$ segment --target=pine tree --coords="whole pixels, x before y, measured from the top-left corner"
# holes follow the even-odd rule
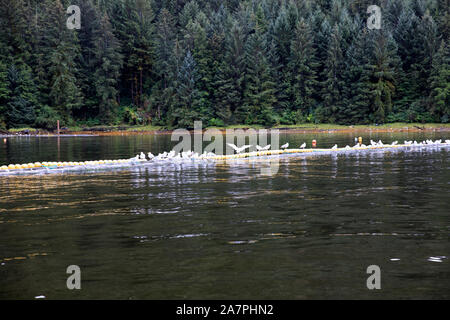
[[[100,117],[107,122],[113,121],[112,114],[117,108],[118,104],[117,99],[118,92],[117,87],[117,79],[119,79],[122,62],[122,57],[119,53],[120,44],[112,32],[110,23],[107,15],[105,13],[101,19],[100,26],[96,36],[95,47],[96,66],[94,75],[96,92],[98,97],[98,106]]]
[[[398,20],[398,24],[393,34],[395,40],[398,46],[398,54],[402,63],[401,79],[398,90],[398,95],[399,99],[397,103],[399,111],[404,111],[410,108],[413,103],[417,103],[425,97],[429,95],[429,84],[427,84],[430,73],[433,55],[437,48],[438,39],[436,26],[432,18],[423,8],[420,2],[413,2],[411,7],[405,7]],[[415,13],[422,15],[419,18]]]
[[[153,60],[152,61],[153,53],[154,23],[153,25],[154,15],[153,10],[149,1],[143,0],[123,0],[123,4],[117,6],[114,11],[114,15],[111,21],[115,30],[115,35],[121,43],[122,53],[124,60],[122,71],[122,84],[127,90],[133,104],[139,107],[143,107],[146,99],[144,95],[144,91],[152,86],[151,79]]]
[[[74,74],[75,64],[72,56],[68,54],[73,48],[69,42],[63,40],[54,51],[51,55],[50,60],[51,65],[48,70],[51,76],[50,81],[50,91],[49,96],[51,99],[51,105],[60,112],[64,120],[68,122],[72,121],[73,111],[79,108],[82,104],[82,97],[78,87],[77,86],[77,79]]]
[[[39,89],[41,101],[42,105],[49,105],[60,113],[61,119],[67,122],[72,121],[74,111],[78,109],[83,103],[83,97],[79,88],[78,65],[76,62],[80,56],[80,49],[76,30],[69,30],[66,26],[66,14],[64,9],[60,0],[46,0],[42,5],[40,14],[37,22],[38,30],[36,43],[37,49],[35,52],[37,61],[37,65],[35,66],[36,82]]]
[[[217,102],[215,113],[224,123],[233,123],[233,116],[239,108],[243,105],[243,89],[245,81],[245,36],[242,27],[236,22],[234,22],[226,42],[226,53],[223,61],[219,68],[217,85],[216,104]]]
[[[343,53],[341,48],[342,38],[338,25],[335,25],[331,36],[331,41],[327,53],[327,58],[324,64],[325,66],[323,78],[326,80],[322,84],[322,95],[323,103],[321,108],[315,113],[321,123],[322,122],[334,123],[336,120],[336,114],[342,103],[343,95],[344,83],[342,78],[344,70],[343,61]]]
[[[257,31],[249,37],[245,50],[246,66],[245,88],[244,95],[244,105],[236,110],[236,117],[240,123],[252,124],[271,125],[274,123],[273,110],[273,106],[276,102],[275,93],[275,85],[271,77],[270,67],[266,57],[265,44],[262,35]]]
[[[189,21],[184,32],[184,36],[183,47],[187,50],[191,52],[196,64],[196,70],[198,78],[196,82],[196,87],[198,91],[198,96],[201,101],[202,109],[203,109],[202,113],[206,116],[206,114],[211,113],[211,101],[209,95],[211,91],[211,84],[213,76],[213,71],[211,67],[213,63],[213,59],[210,49],[209,51],[208,41],[205,29],[200,22],[195,19]]]
[[[198,75],[196,63],[194,58],[189,49],[186,54],[177,77],[178,78],[176,92],[178,103],[172,108],[170,116],[171,121],[170,122],[171,126],[174,126],[186,128],[194,128],[194,121],[199,120],[204,120],[204,116],[200,112],[199,98],[200,98],[198,89],[196,87],[196,83],[198,80]]]
[[[337,114],[337,122],[347,124],[361,123],[366,124],[370,122],[371,93],[372,87],[370,81],[373,70],[370,64],[370,58],[373,54],[372,37],[373,33],[371,34],[368,29],[362,29],[353,43],[347,52],[345,62],[344,79],[346,83],[343,102]]]
[[[298,23],[291,44],[291,57],[289,63],[290,72],[293,76],[292,85],[295,109],[301,114],[305,116],[312,114],[315,106],[314,92],[318,84],[317,79],[317,67],[318,65],[315,59],[315,52],[312,33],[308,24],[302,18]]]
[[[375,31],[374,46],[374,51],[371,64],[373,69],[373,74],[370,80],[373,82],[372,91],[372,119],[378,123],[382,123],[386,121],[386,117],[392,110],[392,102],[395,89],[395,74],[399,67],[399,63],[397,55],[397,48],[390,34],[383,30],[379,31],[381,32]]]
[[[11,65],[8,71],[8,75],[7,75],[9,87],[9,96],[7,100],[5,114],[8,127],[30,126],[34,123],[36,115],[35,116],[36,100],[35,101],[36,94],[34,88],[30,69],[22,66],[19,70],[15,65]]]
[[[10,98],[11,90],[10,92],[8,77],[8,70],[6,64],[0,60],[0,128],[6,128],[6,121],[7,121],[5,113],[6,113],[6,105]]]
[[[226,55],[225,54],[227,48],[226,35],[227,28],[229,28],[230,21],[227,20],[227,12],[222,4],[212,15],[208,30],[209,37],[208,40],[208,48],[210,55],[210,63],[209,70],[211,80],[208,89],[210,94],[211,108],[210,106],[211,118],[209,121],[211,126],[220,125],[230,122],[231,116],[231,111],[229,105],[222,104],[223,93],[227,94],[226,92],[222,92],[221,88],[223,84],[224,71],[228,69],[225,60]]]
[[[291,54],[291,40],[296,21],[298,17],[294,6],[290,5],[288,8],[282,7],[276,19],[271,25],[267,34],[267,50],[268,60],[271,65],[272,75],[275,85],[277,103],[274,110],[281,116],[280,121],[282,123],[292,124],[292,117],[290,111],[294,108],[293,103],[293,97],[291,87],[291,81],[292,75],[288,66],[289,61]]]
[[[25,2],[25,0],[0,0],[0,38],[3,45],[0,48],[0,52],[1,56],[9,60],[8,63],[23,64],[21,63],[29,64],[31,57],[31,47],[30,47],[32,35],[31,28],[32,21],[30,21],[31,13],[29,3]]]
[[[157,26],[157,37],[155,49],[155,58],[156,70],[159,80],[155,86],[154,90],[157,94],[157,98],[155,99],[156,111],[155,117],[160,121],[165,117],[168,110],[174,103],[173,98],[175,87],[176,76],[178,72],[178,62],[176,57],[174,54],[176,39],[175,24],[173,17],[168,10],[163,9],[159,15]]]
[[[96,80],[95,75],[96,69],[98,66],[98,60],[95,51],[95,42],[100,35],[99,33],[101,18],[102,16],[101,11],[105,3],[100,2],[98,7],[94,5],[92,0],[81,0],[79,4],[82,15],[82,27],[78,32],[78,36],[80,47],[80,57],[79,66],[80,70],[79,77],[80,89],[83,93],[85,97],[83,105],[75,112],[75,116],[79,119],[86,120],[96,118],[99,113],[98,107],[99,103],[98,97],[96,91],[96,87],[94,84]]]
[[[450,121],[450,52],[449,47],[443,40],[433,60],[432,69],[430,80],[431,84],[430,100],[431,104],[430,112],[434,115],[442,122],[446,123]]]

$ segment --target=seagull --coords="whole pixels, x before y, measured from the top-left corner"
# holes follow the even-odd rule
[[[186,151],[188,152],[183,152],[181,153],[181,157],[185,159],[188,159],[192,157],[192,151]]]
[[[149,160],[151,160],[156,157],[150,152],[149,151],[147,155]]]
[[[383,144],[381,140],[379,140],[377,144],[379,146],[383,146]]]
[[[236,146],[236,145],[229,143],[227,143],[227,145],[234,149],[238,154],[245,150],[246,149],[250,148],[252,146],[250,145],[246,145],[239,147]]]
[[[162,160],[167,159],[167,152],[162,152],[164,153],[159,153],[158,156],[155,157],[155,160]]]
[[[262,147],[258,145],[256,145],[256,149],[259,151],[262,151],[269,150],[271,146],[270,144],[264,147]]]
[[[146,160],[146,157],[144,153],[142,151],[139,156],[139,159],[144,160]]]
[[[304,142],[300,147],[300,149],[304,149],[306,147],[306,143]]]
[[[168,158],[172,158],[176,156],[176,154],[174,150],[170,151],[167,155]]]
[[[334,150],[338,149],[338,145],[336,144],[330,149]]]
[[[289,147],[289,143],[287,143],[281,146],[282,149],[287,149]]]
[[[404,141],[404,144],[406,145],[410,145],[414,142],[410,141]]]
[[[393,145],[393,146],[398,144],[398,141],[394,141],[394,143],[393,141],[391,145]]]
[[[347,150],[351,150],[351,147],[348,145],[346,145],[345,149]]]
[[[377,146],[377,143],[375,141],[371,140],[370,141],[371,145],[373,146]]]

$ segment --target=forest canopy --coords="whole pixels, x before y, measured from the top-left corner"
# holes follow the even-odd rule
[[[65,125],[153,124],[168,127],[191,127],[196,119],[210,126],[221,126],[234,124],[263,125],[314,123],[365,124],[393,122],[450,122],[450,62],[449,43],[450,9],[446,0],[191,0],[0,0],[0,128],[31,127],[54,129],[58,119]],[[382,15],[381,29],[367,29],[368,5],[379,5]],[[81,11],[81,28],[71,30],[66,27],[69,5],[78,5]]]

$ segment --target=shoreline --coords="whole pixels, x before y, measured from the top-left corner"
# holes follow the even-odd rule
[[[207,127],[202,129],[203,132],[209,129],[216,129],[224,133],[229,129],[239,129],[243,130],[254,129],[276,129],[284,133],[340,133],[363,132],[431,132],[435,131],[442,132],[446,132],[450,131],[450,124],[442,124],[432,123],[428,124],[410,123],[391,123],[393,124],[375,125],[352,125],[348,126],[328,124],[320,124],[316,125],[310,124],[288,125],[281,125],[269,128],[261,126],[255,126],[237,125],[225,127]],[[172,134],[176,129],[165,129],[161,127],[145,126],[124,127],[118,126],[106,126],[104,127],[82,128],[71,128],[60,130],[60,136],[104,136],[127,135],[133,135]],[[55,131],[53,132],[40,129],[26,128],[24,129],[0,130],[0,137],[29,136],[59,136]],[[192,132],[193,128],[188,130]]]

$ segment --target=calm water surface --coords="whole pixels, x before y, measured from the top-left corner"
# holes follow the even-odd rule
[[[449,147],[430,150],[365,152],[336,155],[322,155],[281,158],[276,176],[261,176],[261,163],[253,162],[160,165],[109,172],[13,177],[0,177],[0,299],[32,299],[42,295],[49,299],[271,299],[450,298],[450,210],[449,189],[450,184]],[[127,158],[141,151],[161,152],[175,145],[168,135],[106,137],[13,137],[0,144],[0,164],[46,161],[68,161]],[[289,141],[293,147],[317,138],[319,147],[354,144],[352,134],[280,134],[280,144]],[[450,133],[392,133],[363,135],[364,141],[379,139],[388,142],[407,139],[450,138]],[[81,266],[82,290],[68,290],[66,268],[70,265]],[[368,290],[366,269],[370,264],[381,267],[381,290]]]

